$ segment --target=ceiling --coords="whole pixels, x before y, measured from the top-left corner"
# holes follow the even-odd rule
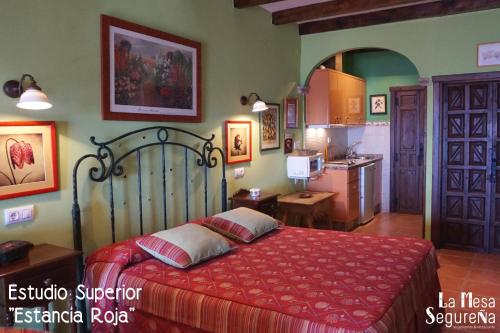
[[[468,12],[500,8],[500,0],[233,0],[235,8],[245,9],[249,7],[260,6],[272,14],[272,24],[276,25],[287,24],[298,24],[301,35],[360,27],[424,18],[458,14]]]

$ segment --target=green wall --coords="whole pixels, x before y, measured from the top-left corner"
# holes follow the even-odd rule
[[[327,58],[341,51],[370,47],[389,49],[405,56],[415,65],[421,77],[431,77],[435,75],[453,74],[500,70],[500,66],[477,68],[476,63],[476,47],[478,43],[492,42],[500,40],[500,32],[497,25],[500,20],[500,9],[443,17],[388,24],[302,36],[301,41],[301,54],[300,75],[302,84],[306,82],[311,70]],[[433,144],[432,131],[433,125],[432,114],[433,110],[432,105],[433,100],[432,87],[428,87],[427,94],[427,107],[428,113],[427,124],[426,187],[426,207],[425,211],[426,225],[426,238],[430,237],[432,163],[432,154]]]
[[[366,79],[366,113],[367,121],[390,121],[390,93],[389,88],[396,86],[406,86],[418,84],[418,73],[414,65],[405,57],[395,52],[383,50],[385,51],[355,52],[348,52],[343,55],[343,71],[356,76]],[[387,94],[387,115],[370,115],[370,95],[377,95],[380,94]]]
[[[0,2],[0,74],[2,82],[20,77],[23,72],[33,74],[54,105],[52,109],[45,111],[18,110],[15,106],[16,101],[0,93],[0,121],[23,120],[57,120],[61,190],[53,193],[0,201],[0,209],[35,203],[36,217],[34,222],[8,227],[3,226],[3,213],[0,222],[0,242],[12,239],[24,239],[37,243],[48,242],[64,246],[72,246],[71,206],[72,202],[71,171],[76,159],[81,155],[92,151],[88,140],[91,134],[106,140],[126,131],[152,125],[152,123],[109,121],[101,121],[100,93],[100,14],[106,14],[202,42],[203,106],[203,122],[199,124],[175,123],[167,124],[206,135],[216,133],[216,145],[222,145],[223,121],[230,119],[251,120],[253,125],[253,162],[239,165],[246,168],[245,178],[234,180],[232,167],[228,167],[228,194],[242,187],[259,187],[265,190],[287,193],[293,188],[286,176],[285,159],[282,149],[260,153],[258,137],[258,115],[238,103],[240,96],[255,91],[266,101],[281,103],[285,96],[294,92],[294,86],[298,82],[300,41],[296,27],[291,25],[278,27],[272,25],[270,14],[258,8],[239,10],[233,8],[232,0],[144,0],[92,0],[80,1],[58,0],[45,1],[7,0]],[[89,186],[83,174],[81,196],[86,250],[91,250],[102,244],[111,241],[105,188]],[[129,203],[125,193],[135,193],[134,189],[124,189],[116,198],[118,215],[128,215],[123,206]],[[145,181],[146,191],[157,191],[159,179]],[[216,208],[219,202],[214,191],[210,193],[210,203]],[[182,216],[179,202],[170,212]],[[172,192],[180,192],[183,185],[171,181],[175,186]],[[191,203],[199,206],[202,198],[195,199],[193,193]],[[138,223],[134,215],[129,217],[127,224]],[[154,213],[147,218],[159,220]],[[129,210],[137,214],[135,205]]]

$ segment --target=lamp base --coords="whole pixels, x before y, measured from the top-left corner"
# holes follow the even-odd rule
[[[15,80],[10,80],[6,82],[5,82],[3,86],[3,90],[6,95],[12,98],[19,98],[21,94],[19,87],[19,81]]]

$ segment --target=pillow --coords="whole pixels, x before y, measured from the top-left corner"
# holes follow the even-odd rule
[[[246,243],[250,243],[257,238],[279,227],[278,221],[267,215],[257,211],[245,207],[241,207],[206,218],[203,224],[209,228],[231,238],[237,239]]]
[[[165,263],[178,268],[186,268],[208,259],[221,255],[231,250],[231,247],[226,239],[220,235],[200,225],[190,223],[167,230],[161,231],[137,240],[137,245],[154,257]]]

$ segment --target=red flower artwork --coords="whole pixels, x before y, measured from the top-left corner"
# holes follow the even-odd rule
[[[32,173],[30,172],[27,174],[18,182],[14,173],[15,168],[22,169],[25,165],[31,165],[35,163],[33,149],[30,143],[27,143],[23,141],[19,141],[13,138],[7,138],[5,145],[5,149],[11,173],[11,177],[2,172],[0,173],[7,178],[11,185],[22,184],[27,177]],[[8,146],[10,141],[16,142],[10,146]]]

